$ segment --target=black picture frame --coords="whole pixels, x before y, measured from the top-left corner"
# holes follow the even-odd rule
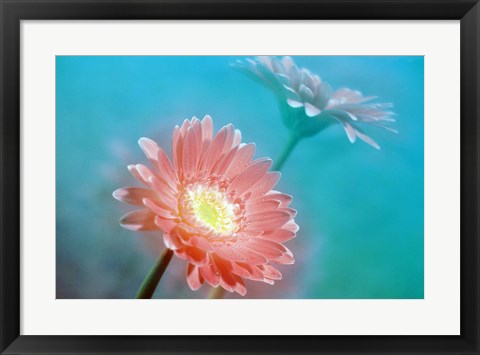
[[[478,207],[479,185],[479,124],[480,6],[476,0],[311,0],[286,0],[268,1],[236,0],[232,1],[218,0],[122,0],[116,1],[62,0],[0,0],[1,36],[0,46],[1,72],[0,150],[1,162],[0,185],[1,206],[0,223],[1,272],[0,277],[1,289],[0,316],[1,320],[0,343],[1,354],[248,354],[322,354],[393,353],[480,354],[479,302],[479,236]],[[446,20],[461,20],[461,335],[455,336],[145,336],[20,336],[20,178],[21,143],[20,138],[20,21],[25,19],[71,20],[86,19],[121,20],[134,19],[220,19],[227,20],[250,19],[330,19],[395,20],[399,19]]]

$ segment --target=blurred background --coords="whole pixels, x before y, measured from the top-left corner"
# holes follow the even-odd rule
[[[288,131],[283,125],[277,100],[271,91],[230,67],[230,63],[245,57],[211,56],[201,57],[153,56],[56,56],[56,298],[133,298],[140,284],[164,246],[159,233],[141,233],[125,230],[118,223],[120,216],[135,208],[114,200],[111,192],[120,187],[138,185],[127,169],[127,164],[147,162],[136,142],[141,137],[153,138],[169,153],[173,128],[187,118],[212,115],[216,130],[231,122],[242,131],[244,142],[256,142],[256,157],[277,157],[288,137]],[[295,221],[301,226],[297,238],[285,244],[294,252],[295,265],[279,267],[285,277],[273,286],[247,280],[247,298],[317,298],[344,299],[423,298],[424,294],[423,104],[423,56],[312,56],[293,58],[297,64],[317,74],[335,89],[346,87],[359,90],[365,95],[379,96],[377,102],[392,102],[397,116],[398,134],[375,128],[365,130],[383,148],[379,151],[360,141],[351,145],[340,125],[334,125],[314,137],[302,140],[282,169],[282,177],[277,189],[294,197],[292,207],[299,211]],[[174,257],[154,296],[158,298],[203,298],[209,291],[207,284],[194,293],[186,284],[184,261]]]

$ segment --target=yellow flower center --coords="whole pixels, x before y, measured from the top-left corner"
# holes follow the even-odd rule
[[[239,207],[234,204],[230,203],[224,193],[214,188],[207,188],[201,185],[196,185],[196,186],[188,190],[186,195],[190,211],[198,224],[204,227],[211,229],[215,233],[224,235],[234,233],[237,228],[236,217],[236,212]]]

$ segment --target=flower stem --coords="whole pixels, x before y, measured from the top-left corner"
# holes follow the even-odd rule
[[[208,299],[219,299],[223,298],[225,293],[225,289],[222,287],[219,286],[215,288],[212,288],[208,296]]]
[[[136,295],[136,299],[151,299],[154,292],[171,259],[173,255],[173,251],[167,248],[161,253],[161,254],[154,265],[149,272],[142,283]]]
[[[290,155],[299,141],[300,141],[301,137],[300,135],[292,134],[284,147],[284,148],[280,155],[276,160],[272,168],[273,171],[280,171],[287,159]]]

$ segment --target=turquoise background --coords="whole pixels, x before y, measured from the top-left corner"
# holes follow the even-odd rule
[[[138,233],[122,229],[118,223],[119,218],[132,208],[113,199],[111,194],[117,188],[136,184],[125,167],[132,163],[146,162],[137,144],[139,138],[144,136],[154,139],[169,152],[173,127],[187,117],[212,115],[216,130],[230,122],[242,131],[244,141],[257,143],[256,157],[267,156],[275,159],[289,135],[282,123],[278,104],[272,92],[232,68],[229,64],[243,57],[209,56],[205,57],[57,56],[56,61],[56,181],[57,231],[56,242],[57,298],[133,298],[138,287],[163,246],[160,235],[153,233]],[[336,88],[347,87],[380,97],[377,102],[394,102],[399,135],[379,129],[364,129],[383,147],[379,152],[361,141],[351,144],[340,126],[336,125],[300,143],[282,170],[282,178],[276,189],[294,196],[293,207],[298,210],[297,222],[301,228],[296,239],[287,243],[297,260],[296,265],[280,267],[285,277],[274,286],[253,282],[247,282],[247,297],[278,298],[424,298],[424,147],[423,93],[424,57],[402,56],[311,56],[293,58],[299,66],[308,68]],[[174,259],[155,296],[161,298],[196,298],[206,296],[208,286],[197,292],[190,291],[185,281],[183,260]]]

